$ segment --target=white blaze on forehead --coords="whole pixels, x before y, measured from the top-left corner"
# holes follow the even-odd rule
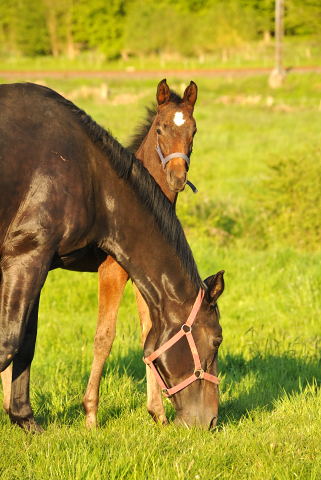
[[[174,123],[178,126],[182,126],[180,125],[184,124],[185,120],[183,118],[183,113],[181,112],[176,112],[174,118]]]

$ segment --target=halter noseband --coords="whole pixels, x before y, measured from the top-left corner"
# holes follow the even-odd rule
[[[176,158],[183,158],[186,162],[189,168],[190,164],[190,157],[186,156],[185,154],[178,152],[177,152],[170,154],[164,158],[158,141],[158,133],[157,136],[157,142],[156,149],[158,153],[162,163],[164,171],[166,165],[171,159]],[[189,185],[195,195],[198,191],[197,188],[188,180],[187,179],[187,184]],[[191,150],[190,156],[191,156],[192,152]]]
[[[185,324],[183,324],[180,330],[169,340],[163,345],[155,351],[148,357],[143,359],[146,365],[149,365],[165,397],[169,397],[186,387],[196,380],[200,380],[204,379],[218,385],[220,384],[218,377],[212,375],[205,372],[202,368],[199,356],[192,333],[192,325],[200,308],[205,292],[201,288],[194,304],[191,312]],[[195,368],[193,375],[192,375],[172,388],[167,388],[156,368],[153,361],[178,341],[178,340],[184,336],[186,336],[191,350],[194,362]],[[184,331],[184,327],[189,327],[188,331]]]

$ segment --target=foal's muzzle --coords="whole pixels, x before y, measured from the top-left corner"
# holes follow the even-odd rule
[[[187,182],[187,175],[186,171],[178,172],[174,170],[169,170],[167,173],[167,181],[170,189],[174,192],[179,192],[183,190]]]
[[[161,149],[159,145],[158,137],[158,133],[157,136],[157,144],[155,148],[158,153],[162,163],[164,171],[166,165],[171,159],[178,158],[183,158],[185,161],[187,165],[187,170],[189,169],[190,163],[190,157],[182,153],[178,152],[173,153],[169,155],[164,158]],[[184,185],[188,184],[192,190],[195,195],[198,191],[197,188],[189,181],[187,180]],[[184,187],[180,188],[182,189],[173,190],[173,191],[177,192],[183,189]],[[191,155],[192,151],[190,154]]]

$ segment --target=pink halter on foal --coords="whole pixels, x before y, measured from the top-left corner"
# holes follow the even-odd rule
[[[219,385],[219,378],[203,371],[198,353],[192,333],[192,325],[200,308],[205,292],[201,288],[194,304],[191,312],[185,324],[183,324],[180,330],[169,340],[163,345],[155,351],[148,357],[143,359],[146,365],[149,365],[153,373],[165,396],[169,397],[186,387],[196,380],[200,380],[205,379],[215,384]],[[193,375],[192,375],[177,385],[171,388],[167,388],[156,368],[153,361],[168,349],[175,344],[182,336],[186,335],[194,360],[195,369]],[[183,327],[188,327],[190,330],[185,331]]]

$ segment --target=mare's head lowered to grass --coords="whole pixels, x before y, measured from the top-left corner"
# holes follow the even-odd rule
[[[217,357],[218,349],[222,341],[222,329],[219,323],[219,313],[217,301],[224,289],[223,270],[205,280],[208,286],[207,291],[200,289],[198,296],[186,321],[177,332],[177,325],[169,322],[166,327],[160,334],[155,344],[155,333],[152,329],[145,345],[145,352],[150,350],[153,344],[159,346],[154,352],[144,359],[145,363],[150,366],[155,377],[165,396],[171,398],[178,415],[176,423],[188,426],[201,426],[205,428],[213,428],[217,423],[219,402],[218,391],[219,380],[217,376]]]

